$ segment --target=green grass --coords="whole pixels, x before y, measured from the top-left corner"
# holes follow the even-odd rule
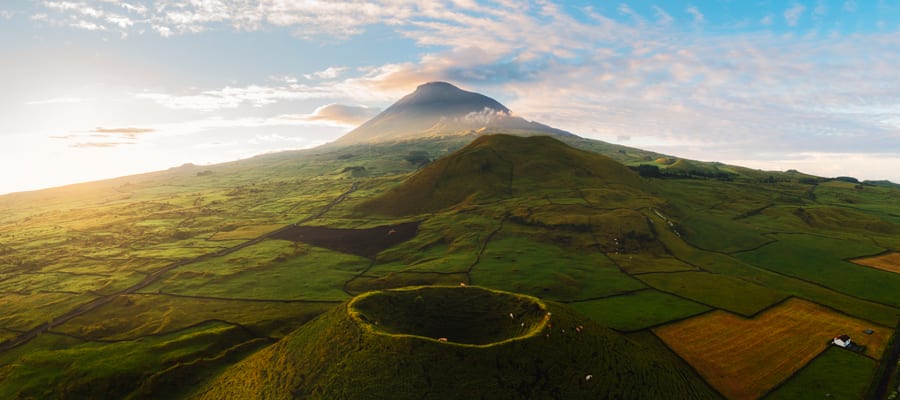
[[[872,378],[876,362],[870,358],[842,349],[831,347],[821,355],[807,365],[785,383],[763,398],[767,400],[798,400],[831,398],[836,399],[855,399],[862,398]]]
[[[52,331],[91,340],[133,340],[148,335],[155,335],[172,332],[210,320],[221,320],[244,326],[259,336],[282,337],[319,314],[334,307],[334,303],[262,302],[251,302],[238,300],[193,298],[151,294],[135,294],[118,297],[108,304],[91,313],[79,316],[61,325],[54,327]]]
[[[710,310],[710,307],[654,290],[644,290],[603,299],[570,303],[571,307],[602,325],[621,331],[636,331],[671,321],[684,318]]]
[[[882,325],[895,326],[898,314],[894,279],[859,271],[867,268],[843,262],[846,258],[900,247],[898,189],[830,182],[813,185],[797,182],[806,175],[749,170],[721,164],[683,161],[675,169],[732,173],[733,182],[708,179],[643,179],[607,158],[566,148],[545,139],[485,138],[447,159],[423,168],[403,160],[410,151],[425,151],[436,160],[466,146],[472,137],[421,140],[407,143],[279,153],[213,166],[186,166],[156,173],[0,197],[0,342],[102,295],[115,293],[170,263],[220,251],[265,233],[269,228],[310,218],[357,183],[358,189],[310,224],[349,229],[422,220],[417,237],[380,253],[371,269],[369,260],[304,245],[269,240],[232,254],[178,267],[141,294],[127,295],[53,329],[92,339],[128,340],[116,343],[90,342],[97,352],[89,357],[116,365],[117,356],[142,347],[141,335],[150,340],[212,318],[245,325],[253,334],[281,337],[332,305],[267,300],[341,300],[365,290],[412,285],[468,283],[467,269],[475,263],[471,281],[554,299],[584,300],[647,287],[628,273],[676,294],[644,290],[629,295],[575,303],[626,330],[685,314],[702,306],[674,294],[722,308],[752,312],[782,295],[794,295]],[[117,377],[151,398],[183,398],[185,385],[196,386],[246,353],[236,349],[216,361],[192,352],[157,378],[146,375]],[[570,142],[629,164],[652,163],[659,154],[573,138]],[[75,389],[94,376],[43,363],[27,376],[42,376],[43,382],[62,382]],[[388,206],[429,212],[400,218],[364,212],[371,199],[388,197],[412,188]],[[31,345],[55,337],[60,350],[86,343],[45,334],[41,338],[14,351],[23,358],[42,349]],[[652,209],[668,215],[683,237],[676,236]],[[215,297],[211,299],[167,296],[165,292]],[[155,361],[138,356],[155,375]],[[183,387],[173,392],[157,392],[165,385]],[[775,238],[780,242],[749,251]],[[11,380],[30,383],[22,374]],[[503,230],[487,240],[503,223]],[[240,301],[241,296],[262,301]],[[857,297],[887,302],[890,306]]]
[[[690,299],[700,303],[731,311],[746,316],[752,315],[786,298],[786,294],[746,281],[734,277],[704,272],[678,272],[676,273],[660,273],[639,275],[638,279],[655,289]]]
[[[603,327],[559,304],[545,303],[552,314],[538,333],[478,346],[439,341],[419,336],[377,333],[372,324],[350,317],[346,304],[321,316],[278,343],[242,361],[197,392],[200,399],[238,398],[288,399],[297,396],[310,399],[357,398],[428,399],[462,399],[479,398],[502,399],[531,398],[663,398],[686,399],[716,398],[707,387],[699,386],[693,372],[676,364],[672,360]],[[502,306],[508,296],[489,292],[488,296],[501,296],[495,301],[468,303],[466,297],[483,293],[484,288],[427,289],[448,292],[422,294],[423,302],[433,302],[464,309],[422,307],[422,312],[436,312],[435,319],[401,312],[406,308],[392,302],[372,304],[366,315],[374,317],[381,310],[395,318],[409,318],[408,323],[423,321],[438,324],[456,318],[454,313],[467,311],[493,319],[490,309],[508,319],[505,311],[515,309],[514,305]],[[413,296],[409,307],[417,307]],[[393,327],[407,324],[398,322]]]
[[[868,268],[844,261],[846,259],[878,253],[884,250],[866,242],[835,239],[806,235],[778,235],[778,241],[751,252],[737,254],[739,259],[777,272],[815,282],[853,296],[882,303],[900,308],[900,274]]]
[[[550,299],[567,301],[587,299],[615,294],[645,287],[640,282],[619,271],[611,261],[601,254],[593,253],[571,252],[561,247],[516,236],[506,237],[499,236],[490,241],[480,259],[471,272],[472,283],[482,286],[534,295]]]
[[[31,294],[3,293],[0,296],[0,309],[2,313],[0,317],[0,328],[24,331],[29,330],[37,326],[51,321],[56,317],[65,313],[79,305],[94,299],[96,295],[72,293],[35,293]]]
[[[477,255],[488,235],[499,227],[499,221],[476,214],[451,212],[439,214],[426,220],[420,225],[417,235],[412,239],[384,251],[378,255],[376,264],[368,273],[378,275],[389,272],[411,271],[422,272],[465,272],[477,260]]]
[[[371,262],[367,259],[311,246],[278,240],[268,240],[234,253],[226,257],[189,265],[169,272],[163,280],[144,289],[143,293],[165,293],[182,295],[227,298],[273,300],[309,300],[326,301],[347,299],[348,295],[342,289],[344,284],[366,268]]]
[[[657,227],[656,231],[660,240],[670,252],[679,259],[684,260],[714,273],[736,277],[756,284],[823,304],[851,315],[888,326],[895,325],[899,309],[852,297],[823,286],[776,273],[763,268],[752,265],[732,256],[718,253],[701,251],[689,245],[665,226],[663,221],[653,214],[647,214]]]
[[[171,334],[115,343],[83,342],[67,337],[47,334],[39,337],[27,345],[0,355],[0,397],[7,399],[26,398],[125,398],[149,378],[172,366],[203,358],[215,357],[235,346],[253,340],[245,331],[234,326],[220,323],[209,323]]]
[[[639,253],[619,253],[607,254],[622,270],[629,274],[637,274],[667,272],[696,271],[697,267],[688,264],[671,256],[665,255],[657,255],[647,252]]]

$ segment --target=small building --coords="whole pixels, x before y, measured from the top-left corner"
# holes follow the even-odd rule
[[[845,348],[847,348],[851,343],[851,339],[849,335],[844,334],[844,335],[837,336],[833,338],[832,343],[833,344],[840,347]]]

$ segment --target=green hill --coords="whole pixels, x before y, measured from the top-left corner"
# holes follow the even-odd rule
[[[551,399],[656,398],[685,399],[717,398],[715,394],[690,371],[678,367],[666,357],[576,313],[567,306],[517,294],[473,287],[417,287],[363,294],[321,316],[274,345],[233,366],[198,392],[196,399],[285,399],[297,397],[315,399],[500,399],[543,398]]]
[[[605,156],[573,148],[553,138],[545,136],[523,137],[504,135],[488,135],[479,137],[463,148],[429,165],[390,191],[367,201],[359,206],[359,210],[386,215],[405,215],[437,211],[463,203],[477,203],[508,198],[523,193],[552,189],[567,190],[574,188],[589,186],[623,185],[631,188],[640,188],[643,184],[640,178],[625,166]]]

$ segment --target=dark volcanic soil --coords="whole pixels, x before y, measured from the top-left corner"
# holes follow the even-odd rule
[[[420,222],[410,222],[401,224],[384,226],[365,229],[341,229],[324,227],[304,226],[292,226],[271,236],[272,238],[306,243],[336,251],[372,258],[381,251],[412,238],[416,235]]]

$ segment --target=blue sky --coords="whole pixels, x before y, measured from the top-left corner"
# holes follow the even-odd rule
[[[145,0],[37,0],[0,2],[0,167],[7,171],[0,183],[0,194],[168,168],[188,162],[200,164],[226,161],[278,150],[307,148],[333,140],[426,81],[441,80],[494,97],[519,115],[585,136],[685,157],[777,170],[796,169],[818,175],[900,180],[900,4],[887,1],[834,0],[772,1],[479,2],[471,0],[425,3],[404,0],[356,1]]]

